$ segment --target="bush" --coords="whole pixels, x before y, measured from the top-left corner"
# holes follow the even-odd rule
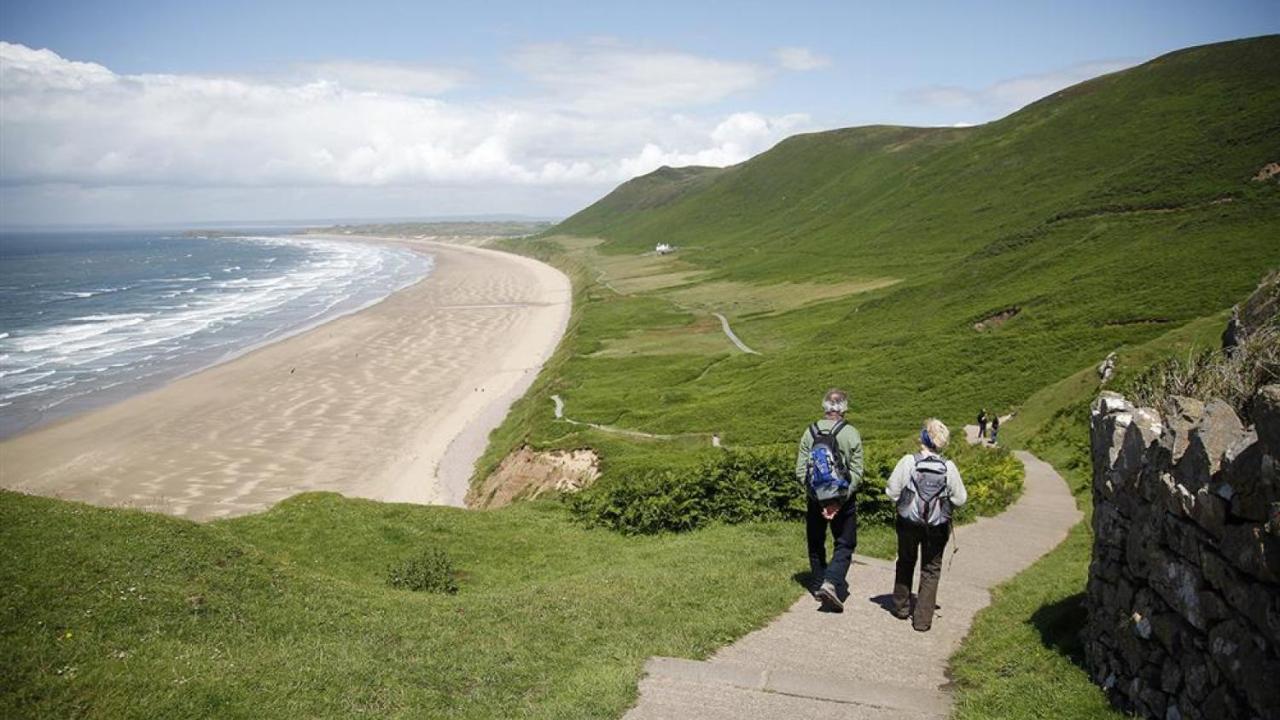
[[[387,574],[387,584],[392,588],[423,592],[455,594],[458,590],[454,568],[451,560],[444,550],[437,548],[429,548],[418,554],[390,567]]]
[[[640,471],[602,479],[585,491],[565,497],[574,516],[585,524],[604,527],[630,534],[691,531],[713,522],[736,523],[760,520],[801,519],[807,506],[804,491],[794,476],[795,450],[788,446],[777,446],[749,451],[729,451],[708,457],[693,468],[666,468]],[[864,448],[864,478],[857,491],[859,518],[863,524],[891,524],[896,510],[884,492],[887,479],[897,461],[906,451],[906,444],[865,443]],[[1021,467],[1005,450],[973,450],[975,460],[960,465],[968,483],[983,487],[980,513],[1003,500],[1002,509],[1020,490]],[[1012,470],[996,458],[1012,463]]]
[[[1020,496],[1023,489],[1024,468],[1012,453],[1003,447],[975,446],[962,442],[948,448],[947,454],[956,464],[961,473],[968,495],[967,503],[956,510],[954,517],[957,523],[969,522],[979,516],[991,516],[1002,512]]]

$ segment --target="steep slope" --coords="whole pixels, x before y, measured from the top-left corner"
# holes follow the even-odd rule
[[[579,420],[659,433],[717,433],[730,444],[786,442],[814,411],[814,397],[829,385],[848,385],[855,397],[854,419],[873,436],[903,437],[925,415],[938,414],[955,425],[985,406],[1008,409],[1039,389],[1096,362],[1109,351],[1138,345],[1196,318],[1220,312],[1253,287],[1266,268],[1280,264],[1280,183],[1252,178],[1280,153],[1280,35],[1187,49],[1057,92],[999,121],[972,128],[863,127],[797,136],[740,165],[718,171],[665,169],[630,182],[552,230],[536,251],[586,266],[585,302],[558,364],[515,420],[535,427],[507,430],[541,445],[604,447],[606,462],[653,449],[554,421],[549,410],[552,386]],[[721,334],[714,312],[724,314],[738,337],[761,356],[740,354]],[[665,260],[643,255],[659,241],[682,248]]]
[[[719,172],[699,171],[696,182],[680,181],[670,167],[631,181],[555,228],[563,234],[605,236],[613,248],[645,248],[655,237],[717,250],[690,260],[711,265],[744,248],[788,254],[818,254],[836,247],[872,264],[896,259],[904,243],[917,252],[958,256],[998,241],[1021,240],[1024,234],[1064,220],[1126,210],[1182,209],[1248,194],[1248,181],[1265,164],[1280,158],[1280,77],[1273,71],[1280,48],[1279,36],[1181,50],[1127,71],[1097,78],[1051,95],[999,121],[972,128],[859,127],[792,137],[752,160]],[[661,204],[647,201],[659,184],[664,190]],[[776,275],[777,264],[760,275]]]

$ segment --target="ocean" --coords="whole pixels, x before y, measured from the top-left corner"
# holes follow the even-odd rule
[[[128,397],[373,303],[429,274],[431,258],[405,249],[363,243],[283,234],[278,232],[209,238],[161,232],[0,233],[0,437],[9,437],[37,425]]]

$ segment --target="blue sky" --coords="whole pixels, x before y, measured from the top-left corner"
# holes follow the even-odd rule
[[[3,224],[452,215],[508,212],[547,215],[569,214],[632,175],[665,164],[738,162],[794,132],[872,123],[945,125],[989,122],[1055,89],[1183,47],[1280,31],[1280,2],[1256,2],[892,3],[611,3],[231,2],[7,2],[0,4],[0,220]]]

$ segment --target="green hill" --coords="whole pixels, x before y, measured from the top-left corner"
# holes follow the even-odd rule
[[[718,433],[730,444],[786,443],[815,412],[817,395],[828,385],[845,385],[854,395],[854,418],[871,437],[903,437],[929,413],[959,425],[983,406],[1011,410],[1038,390],[1097,362],[1109,351],[1136,347],[1198,318],[1220,312],[1248,293],[1266,269],[1280,263],[1280,184],[1252,178],[1280,154],[1280,37],[1270,36],[1183,50],[1055,93],[999,121],[972,128],[861,127],[792,137],[747,162],[722,170],[664,168],[631,181],[550,231],[539,244],[512,244],[579,269],[582,283],[579,318],[558,360],[498,438],[503,449],[526,437],[536,445],[595,445],[617,463],[648,452],[648,446],[552,420],[550,394],[561,395],[573,419],[657,433]],[[755,355],[740,353],[725,338],[711,313],[722,312]],[[680,247],[670,257],[647,254],[660,241]]]

